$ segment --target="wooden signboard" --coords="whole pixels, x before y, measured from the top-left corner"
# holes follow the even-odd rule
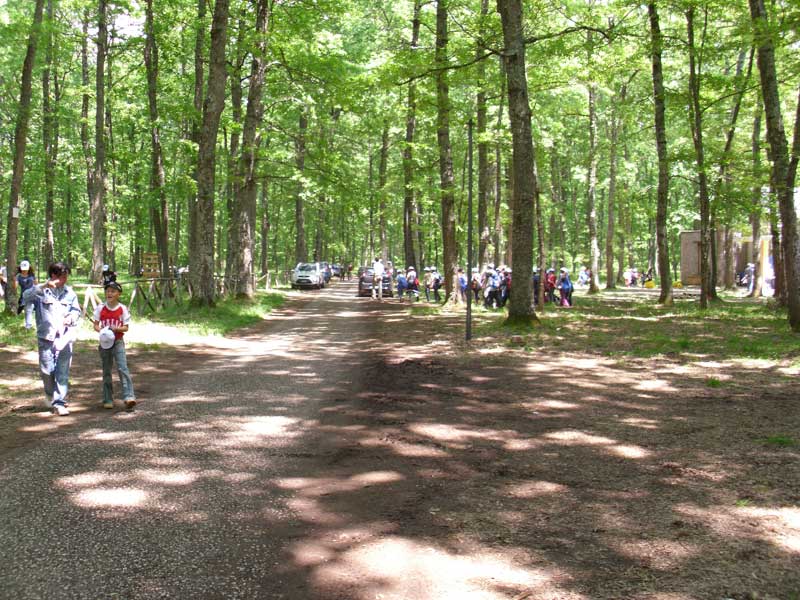
[[[143,269],[142,278],[156,278],[161,276],[159,261],[159,257],[157,253],[150,253],[146,252],[142,254],[142,271]]]

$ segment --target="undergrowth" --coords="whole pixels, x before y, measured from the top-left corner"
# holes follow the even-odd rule
[[[149,314],[144,317],[137,317],[133,318],[143,324],[150,322],[177,326],[193,334],[202,335],[224,335],[234,330],[247,327],[259,322],[274,309],[280,307],[285,301],[284,295],[277,293],[258,292],[252,302],[236,299],[224,299],[220,301],[213,307],[204,306],[198,307],[187,304],[179,306],[170,306],[159,312]]]
[[[789,329],[786,312],[751,299],[729,298],[702,312],[696,300],[676,300],[672,307],[658,306],[650,296],[605,297],[601,294],[591,297],[583,295],[576,297],[575,307],[567,308],[549,306],[536,313],[541,322],[530,329],[505,326],[506,311],[480,312],[475,315],[475,337],[493,337],[527,333],[526,347],[555,347],[562,351],[576,350],[599,353],[608,356],[650,358],[655,356],[720,357],[731,359],[789,360],[794,364],[800,364],[800,337]],[[716,387],[719,383],[708,381],[709,387]]]

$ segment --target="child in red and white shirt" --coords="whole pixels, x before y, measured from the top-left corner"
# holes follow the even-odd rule
[[[106,302],[96,308],[93,317],[95,331],[101,332],[101,344],[99,350],[103,373],[103,408],[110,409],[114,408],[113,399],[113,390],[111,370],[112,364],[116,362],[117,370],[122,388],[123,401],[126,408],[130,410],[136,405],[136,401],[131,376],[128,368],[123,335],[129,330],[130,314],[128,308],[118,301],[122,292],[122,286],[115,281],[108,281],[105,286],[105,292]],[[113,342],[108,333],[102,333],[102,329],[109,329],[113,334]]]

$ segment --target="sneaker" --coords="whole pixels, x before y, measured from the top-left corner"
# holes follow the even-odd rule
[[[125,407],[127,410],[131,410],[135,407],[137,403],[135,399],[129,399],[125,400]]]
[[[69,415],[69,411],[66,406],[62,404],[58,404],[53,407],[53,412],[59,416],[65,416]]]
[[[103,408],[106,409],[113,409],[114,407],[113,401],[104,401],[102,404]]]

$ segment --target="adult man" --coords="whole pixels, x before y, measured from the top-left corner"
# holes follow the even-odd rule
[[[383,277],[385,269],[381,258],[376,258],[373,264],[373,277],[372,298],[376,298],[376,287],[377,289],[378,299],[382,301],[382,287]]]
[[[48,268],[48,276],[47,280],[26,290],[22,297],[25,305],[33,305],[36,319],[40,371],[44,386],[46,400],[52,411],[60,416],[68,416],[67,402],[69,371],[71,364],[73,343],[77,336],[77,326],[81,312],[77,296],[71,288],[66,285],[70,270],[64,262],[54,262]]]

